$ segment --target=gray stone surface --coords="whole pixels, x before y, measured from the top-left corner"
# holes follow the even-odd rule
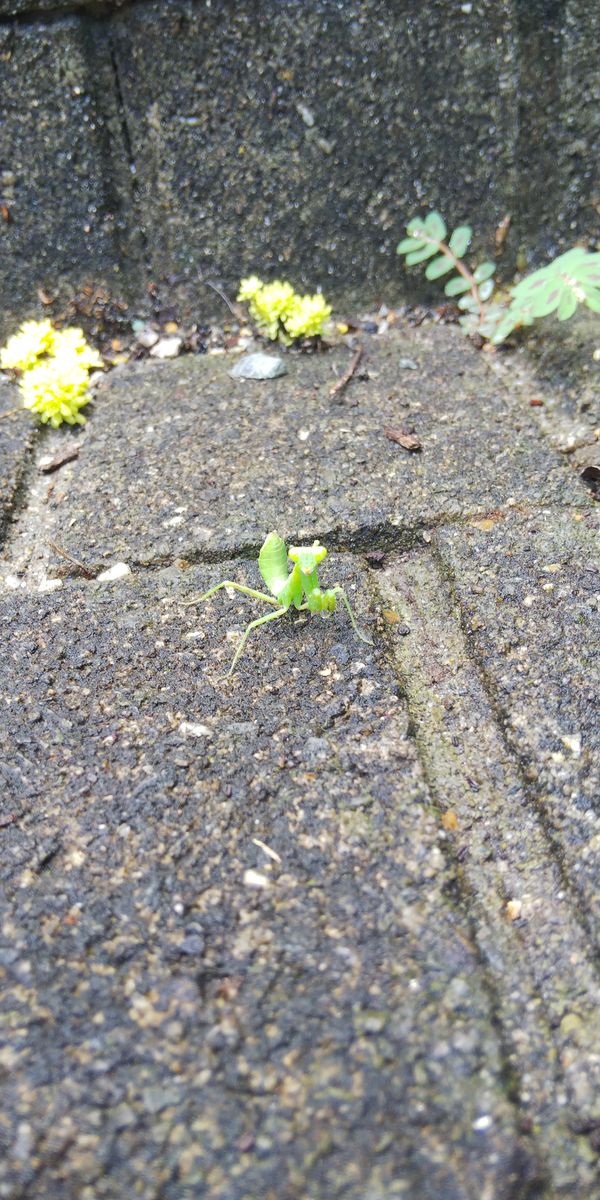
[[[493,703],[505,727],[507,738],[523,764],[524,774],[553,830],[572,887],[581,888],[597,945],[600,941],[599,855],[600,851],[600,745],[597,711],[597,690],[600,673],[600,602],[599,517],[596,509],[583,514],[539,511],[529,514],[504,514],[482,527],[443,530],[435,537],[444,561],[448,565],[467,631],[477,653]]]
[[[5,1030],[0,1195],[10,1200],[197,1200],[343,1200],[482,1200],[596,1200],[599,1194],[598,749],[593,703],[598,683],[598,512],[567,456],[549,445],[544,409],[529,408],[532,386],[522,357],[477,355],[456,329],[427,326],[368,340],[364,371],[333,399],[330,390],[351,362],[348,347],[313,356],[286,354],[290,375],[265,385],[230,380],[231,354],[121,367],[107,377],[79,436],[80,456],[48,478],[33,468],[64,443],[62,430],[41,435],[0,562],[1,854],[0,1023]],[[183,603],[224,578],[259,586],[254,551],[270,525],[295,538],[331,535],[321,582],[342,582],[374,647],[358,641],[343,609],[327,620],[291,614],[252,634],[233,679],[222,681],[244,627],[265,610],[254,599],[223,591],[194,607]],[[385,423],[413,428],[423,448],[412,456],[382,434]],[[88,573],[126,560],[133,572],[115,583],[81,576]],[[582,416],[560,407],[563,431]]]
[[[526,1044],[530,1052],[529,1088],[544,1116],[536,1113],[538,1133],[544,1140],[555,1183],[576,1183],[568,1143],[557,1137],[553,1063],[557,1048],[565,1067],[565,1106],[573,1128],[589,1128],[600,1119],[598,1103],[600,1075],[598,987],[594,947],[590,947],[588,923],[593,911],[593,887],[582,906],[577,890],[579,867],[572,822],[564,822],[559,836],[549,840],[545,809],[520,756],[511,753],[495,713],[496,692],[489,696],[479,662],[470,651],[469,636],[461,627],[482,591],[481,556],[476,552],[453,558],[461,604],[457,609],[452,580],[442,580],[434,555],[416,551],[388,564],[376,579],[397,623],[390,625],[389,643],[397,662],[419,751],[432,790],[454,841],[475,914],[476,940],[495,978],[496,994],[513,1061],[517,1063]],[[514,712],[528,729],[542,723],[546,694],[551,702],[558,692],[550,666],[546,688],[525,697],[515,685],[511,693]],[[585,665],[587,643],[599,650],[593,612],[586,614],[582,648],[564,647],[572,667]],[[588,882],[598,878],[589,813],[583,855]],[[504,647],[501,617],[487,631],[501,664]],[[528,630],[527,641],[550,653],[548,622],[545,629]],[[519,552],[530,542],[518,525],[513,530],[512,546]],[[586,725],[586,739],[593,743],[597,731],[590,711]],[[507,551],[495,546],[501,576]],[[527,574],[539,588],[536,569],[527,563]],[[543,519],[556,532],[556,513]],[[484,592],[494,595],[493,582]],[[588,745],[588,762],[595,753]]]
[[[50,17],[62,16],[68,14],[85,12],[95,16],[102,16],[129,5],[133,0],[0,0],[0,20],[12,17],[26,17],[46,20]]]
[[[64,531],[71,553],[95,563],[118,559],[141,563],[223,556],[247,548],[258,549],[270,528],[295,541],[319,535],[333,545],[368,546],[373,537],[400,538],[408,545],[421,540],[421,532],[442,519],[455,519],[510,503],[589,503],[588,494],[559,455],[546,448],[530,409],[519,394],[515,398],[457,330],[428,328],[370,339],[362,377],[353,380],[341,405],[329,393],[352,359],[346,347],[322,355],[287,354],[288,376],[262,385],[228,378],[233,356],[182,358],[172,365],[135,363],[109,375],[100,390],[79,460],[61,472],[61,500],[48,516],[55,529]],[[422,441],[422,453],[411,455],[384,435],[385,425],[411,429]],[[398,359],[408,353],[419,371],[398,370]],[[167,389],[168,404],[156,403]]]
[[[232,292],[247,269],[288,275],[296,286],[321,287],[338,302],[366,304],[422,294],[422,272],[405,272],[393,251],[409,219],[425,207],[440,206],[451,223],[471,219],[479,246],[491,248],[496,224],[508,213],[513,221],[504,248],[504,273],[511,278],[517,252],[536,262],[582,238],[597,237],[598,8],[584,0],[451,4],[407,1],[389,8],[373,0],[315,0],[310,4],[241,0],[233,8],[179,0],[106,0],[0,0],[0,75],[4,142],[0,170],[0,218],[2,303],[0,329],[9,331],[17,313],[34,314],[38,287],[59,298],[85,285],[105,284],[140,310],[179,304],[187,316],[213,313],[215,297],[198,283],[198,274],[219,277]]]
[[[248,619],[248,600],[216,602],[197,615],[178,601],[212,580],[213,569],[136,576],[122,585],[71,585],[55,596],[7,602],[1,616],[12,646],[0,689],[13,719],[3,735],[7,809],[17,819],[4,830],[3,1027],[9,1033],[1,1194],[15,1198],[65,1195],[115,1197],[130,1193],[170,1200],[201,1193],[212,1200],[307,1195],[319,1199],[420,1194],[462,1200],[487,1192],[501,1200],[527,1195],[544,1172],[505,1092],[503,1052],[493,1027],[489,995],[465,915],[450,897],[456,870],[447,859],[392,673],[356,640],[346,620],[289,622],[257,637],[237,679],[224,687],[214,679],[232,654],[226,631]],[[342,577],[352,583],[357,566],[341,563]],[[240,562],[222,565],[225,574],[240,574]]]
[[[0,545],[2,544],[7,520],[20,482],[22,478],[35,437],[35,427],[28,414],[23,413],[17,389],[9,383],[6,377],[0,377]]]
[[[0,23],[0,74],[2,103],[3,150],[0,168],[0,198],[8,213],[8,220],[1,218],[0,282],[2,287],[2,332],[13,333],[17,313],[48,315],[35,295],[39,287],[51,298],[64,286],[70,289],[109,278],[117,289],[124,288],[132,265],[126,251],[135,247],[135,231],[123,235],[123,222],[131,227],[131,214],[122,212],[129,181],[114,95],[114,77],[106,41],[93,38],[91,29],[74,16],[46,23]]]
[[[231,289],[249,271],[285,273],[295,285],[320,286],[327,292],[353,289],[381,298],[384,285],[405,288],[394,252],[405,223],[424,202],[448,205],[448,197],[457,195],[457,162],[448,144],[467,150],[459,170],[464,194],[448,217],[460,219],[476,205],[482,232],[491,230],[509,206],[515,187],[516,79],[508,6],[485,0],[467,12],[441,4],[407,4],[393,17],[377,3],[316,3],[299,7],[268,2],[258,11],[252,0],[242,0],[225,18],[221,6],[203,7],[162,0],[126,10],[114,24],[116,58],[136,165],[142,217],[155,274],[183,274],[185,291],[206,305],[206,294],[195,285],[196,270],[223,277]],[[177,74],[162,47],[178,44]]]

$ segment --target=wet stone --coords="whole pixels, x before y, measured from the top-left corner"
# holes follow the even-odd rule
[[[256,565],[239,561],[179,571],[166,588],[140,571],[109,588],[72,581],[58,594],[5,597],[0,611],[8,649],[0,665],[0,696],[7,715],[0,746],[18,762],[30,788],[17,821],[3,829],[3,946],[19,956],[3,958],[0,1006],[10,1048],[3,1087],[4,1152],[0,1166],[0,1194],[39,1200],[70,1192],[105,1197],[139,1194],[173,1200],[198,1187],[214,1200],[309,1195],[316,1200],[426,1194],[433,1200],[488,1194],[503,1200],[533,1191],[544,1176],[531,1138],[518,1131],[488,989],[463,910],[453,901],[457,880],[422,773],[394,676],[375,650],[358,642],[343,613],[326,620],[286,618],[254,634],[231,682],[221,681],[238,635],[257,606],[246,598],[219,595],[196,611],[180,602],[225,575],[253,580]],[[366,627],[373,609],[355,559],[332,555],[332,565]],[[207,725],[213,737],[191,740],[181,733],[182,721]],[[35,706],[42,720],[24,728],[21,712]],[[267,887],[244,886],[249,871],[269,882]]]
[[[596,700],[600,673],[600,583],[599,516],[597,508],[574,513],[543,509],[529,515],[504,512],[482,529],[474,525],[442,530],[435,535],[435,543],[451,575],[469,637],[513,749],[524,767],[525,777],[551,823],[570,883],[579,889],[598,944],[600,940],[600,897],[597,886],[600,861],[600,743]]]
[[[260,353],[254,353],[249,355],[245,355],[237,361],[229,373],[232,379],[243,379],[268,380],[287,374],[287,368],[281,357]]]
[[[344,347],[316,355],[286,354],[288,376],[261,386],[229,379],[229,357],[186,357],[169,364],[133,364],[108,376],[99,389],[79,460],[62,468],[60,509],[50,500],[46,519],[68,533],[68,547],[75,556],[99,565],[121,559],[131,564],[219,556],[246,548],[257,550],[271,528],[296,541],[315,538],[367,548],[375,533],[387,530],[411,544],[435,521],[494,509],[506,503],[586,502],[589,495],[561,456],[546,447],[530,410],[520,397],[512,395],[457,330],[430,327],[370,340],[363,375],[350,381],[344,393],[349,406],[332,403],[331,389],[348,368],[351,353]],[[411,455],[385,437],[384,425],[409,428],[423,445],[421,454]],[[397,362],[408,349],[419,365],[419,372],[400,370]]]
[[[30,14],[23,20],[4,22],[0,4],[0,46],[3,94],[3,169],[0,175],[0,197],[10,216],[2,221],[0,329],[4,336],[14,332],[19,316],[41,316],[38,288],[56,295],[67,279],[69,291],[102,278],[120,289],[136,267],[121,251],[134,248],[138,231],[115,218],[115,204],[127,203],[123,150],[107,39],[91,42],[91,28],[75,15],[63,15],[67,4],[53,4],[53,20]],[[3,7],[14,11],[14,3],[10,0]],[[26,5],[29,10],[40,7],[38,3]],[[40,197],[52,198],[50,202],[40,203]]]
[[[207,289],[196,284],[198,270],[207,278],[223,278],[231,291],[243,276],[256,272],[270,278],[286,273],[297,288],[381,293],[381,287],[403,288],[394,248],[415,206],[413,163],[396,149],[406,143],[408,129],[424,189],[441,196],[456,193],[456,165],[447,145],[469,146],[469,179],[461,178],[461,187],[476,199],[481,228],[493,228],[499,212],[507,212],[514,197],[514,153],[519,117],[513,16],[509,4],[482,0],[467,14],[441,3],[390,14],[375,0],[347,0],[343,5],[317,0],[301,9],[266,0],[257,21],[254,0],[239,0],[225,22],[218,6],[181,4],[180,0],[157,0],[129,7],[111,22],[114,53],[135,163],[140,219],[146,231],[153,275],[177,274],[185,299],[207,306]],[[174,76],[164,46],[176,46],[178,71]],[[438,59],[442,44],[445,48],[443,73]]]
[[[28,413],[24,412],[17,388],[8,382],[6,376],[0,376],[0,545],[7,519],[35,437],[35,425]]]

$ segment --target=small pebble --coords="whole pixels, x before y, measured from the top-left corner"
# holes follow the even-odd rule
[[[169,359],[177,357],[180,353],[183,342],[182,338],[178,336],[161,337],[155,344],[150,351],[150,356],[160,359]]]
[[[131,569],[125,562],[120,562],[102,572],[96,577],[99,582],[110,582],[117,581],[131,574]]]
[[[63,581],[59,578],[46,578],[40,582],[37,589],[39,593],[49,593],[60,589],[63,585]]]
[[[157,331],[149,328],[144,328],[137,334],[136,339],[139,345],[147,349],[152,349],[159,340],[159,335]]]
[[[287,374],[287,369],[280,357],[259,352],[241,357],[229,373],[231,378],[262,380],[272,379]]]
[[[179,724],[179,732],[184,735],[196,737],[212,737],[212,730],[207,726],[203,724],[189,722],[185,720]]]
[[[244,873],[243,880],[245,886],[255,889],[266,889],[270,887],[270,880],[263,874],[249,867]]]

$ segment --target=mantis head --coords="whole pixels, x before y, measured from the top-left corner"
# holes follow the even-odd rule
[[[288,550],[288,556],[291,561],[299,566],[301,573],[305,575],[310,575],[315,571],[317,566],[327,556],[327,549],[316,540],[310,547],[298,547],[290,546]]]

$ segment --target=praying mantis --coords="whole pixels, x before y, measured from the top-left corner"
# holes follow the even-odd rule
[[[293,605],[297,611],[334,613],[338,598],[346,608],[354,631],[361,640],[372,645],[372,639],[359,629],[346,593],[339,584],[323,591],[319,585],[317,568],[329,552],[317,540],[310,546],[290,546],[288,550],[284,541],[277,532],[272,531],[267,536],[259,554],[258,565],[260,573],[271,595],[239,584],[233,581],[225,580],[206,592],[185,602],[188,606],[206,600],[222,588],[232,588],[244,594],[273,606],[276,611],[268,613],[250,622],[240,640],[226,678],[232,675],[249,636],[253,629],[284,616]],[[290,573],[288,567],[288,558],[294,565]]]

